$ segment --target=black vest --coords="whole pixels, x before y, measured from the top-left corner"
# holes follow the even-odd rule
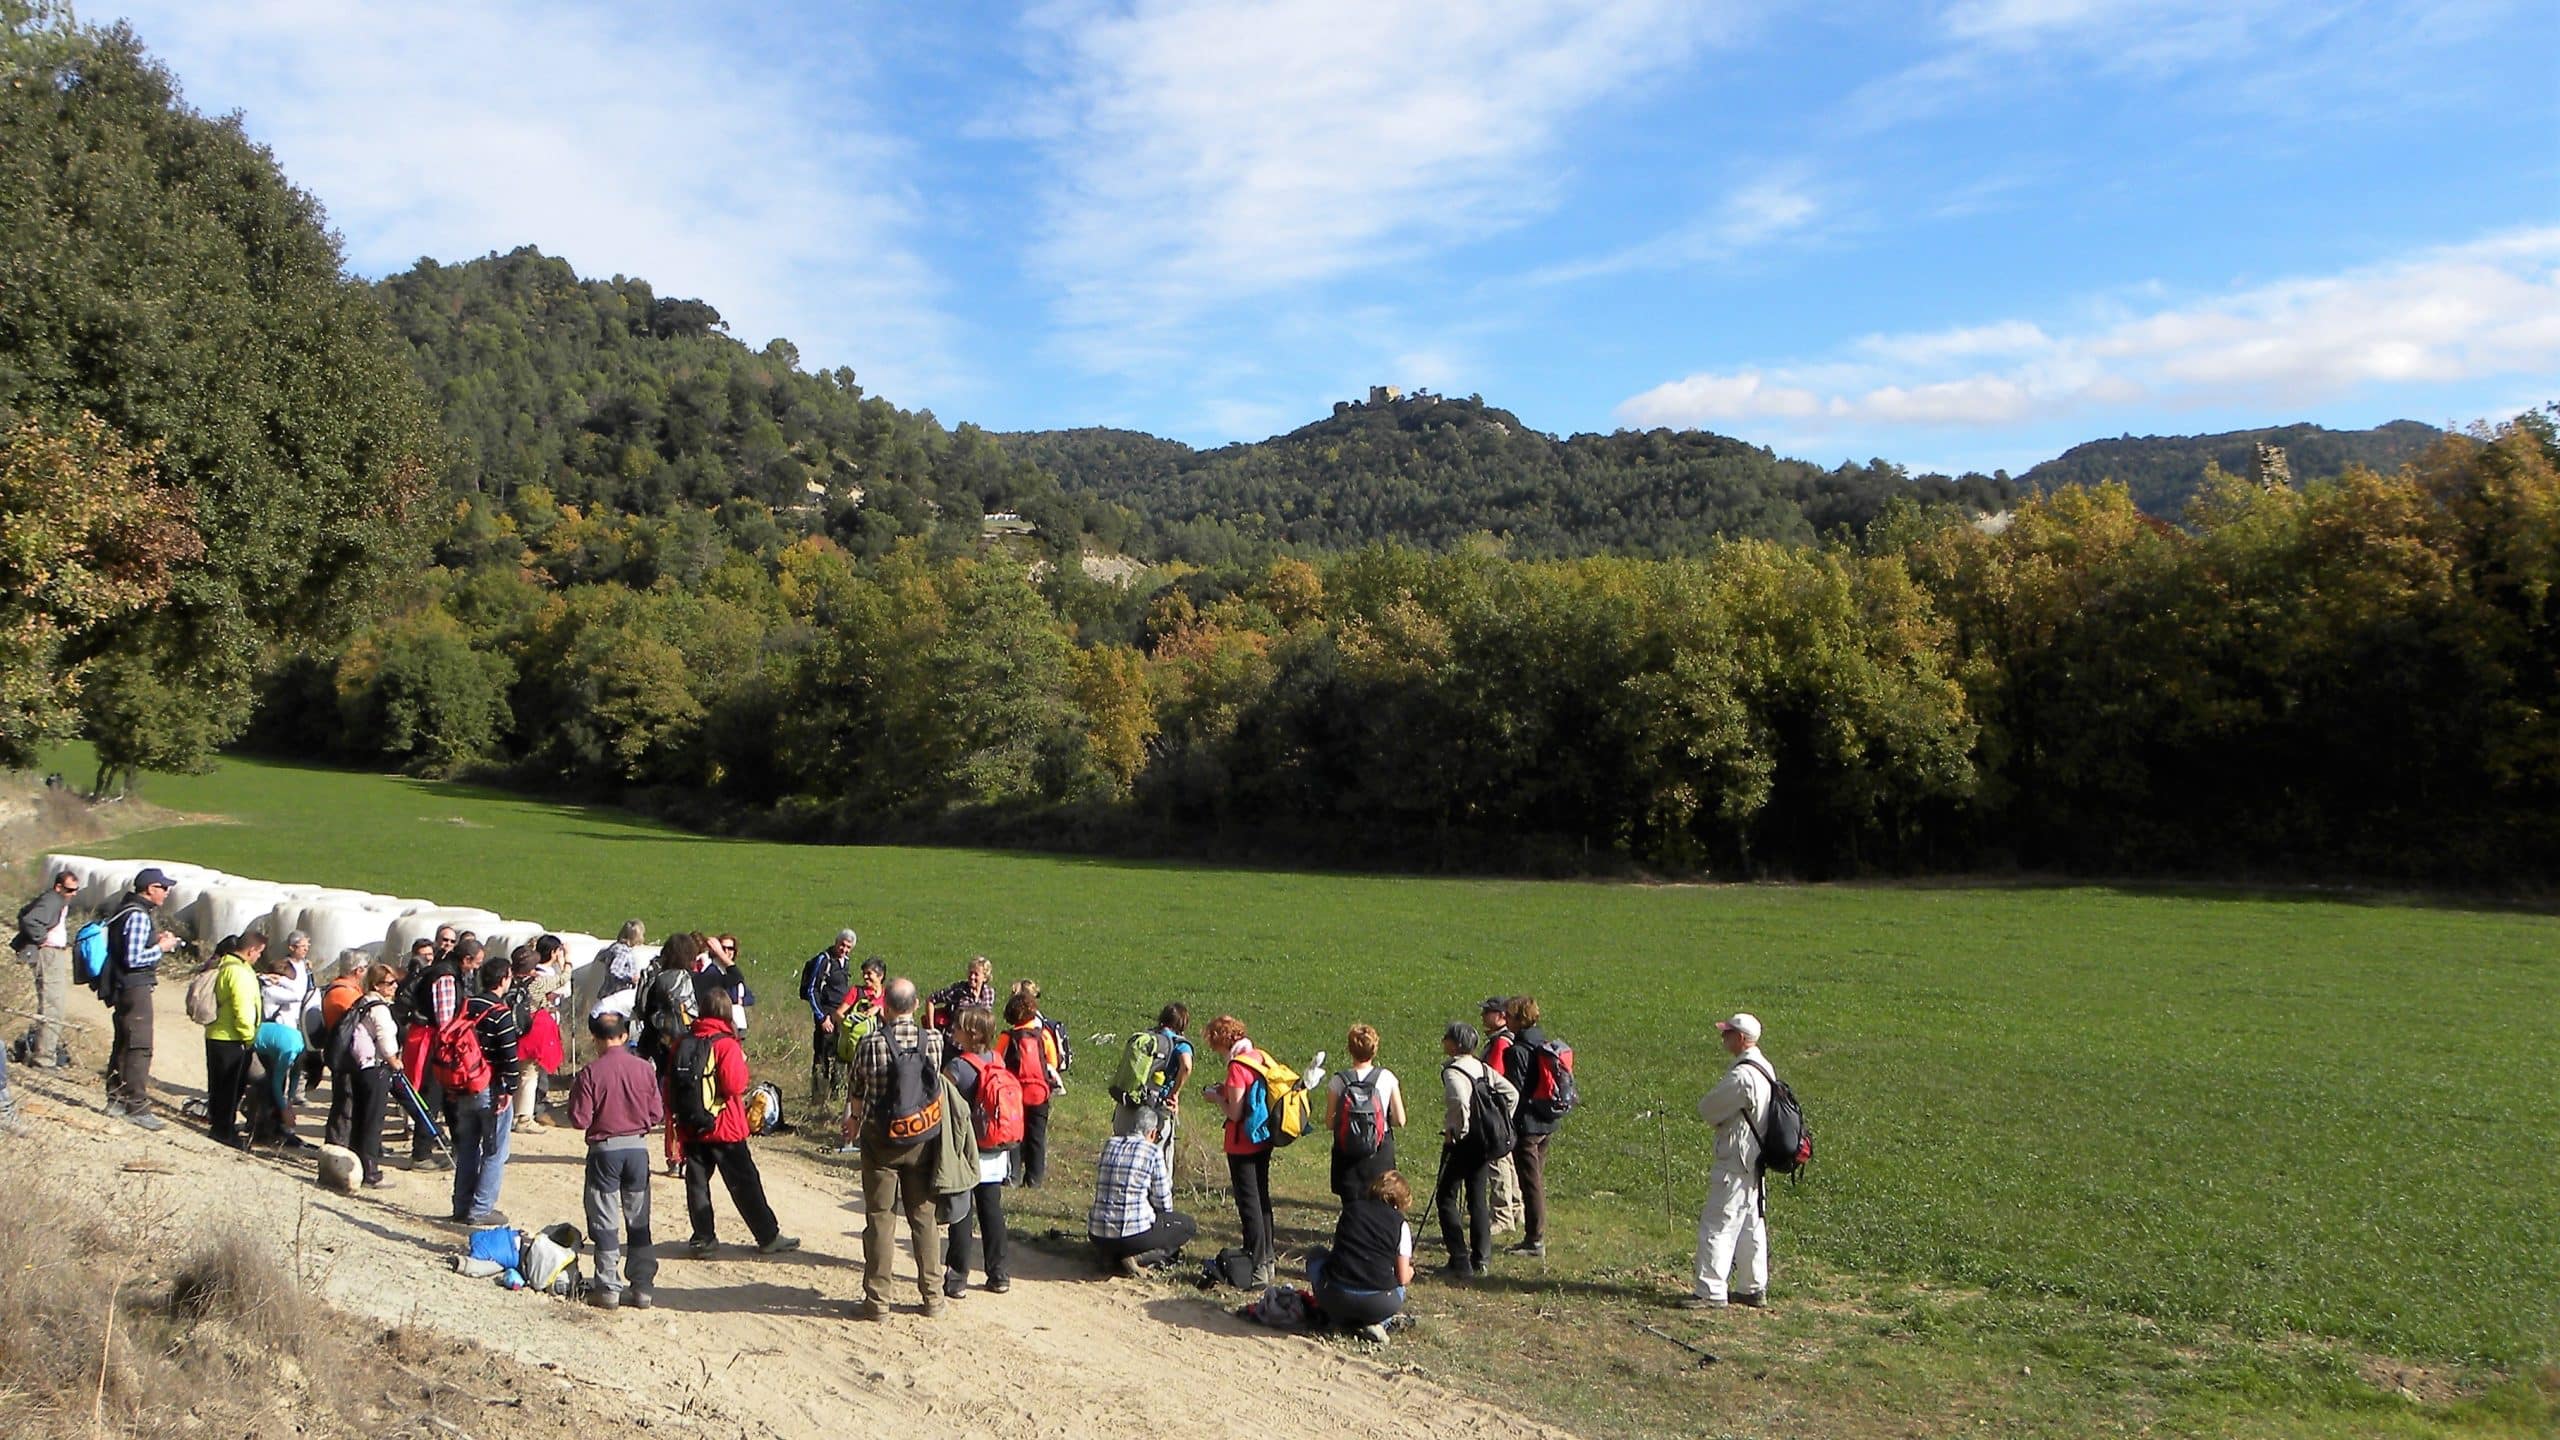
[[[1328,1288],[1386,1292],[1399,1288],[1396,1276],[1399,1244],[1406,1221],[1404,1215],[1385,1201],[1364,1197],[1347,1202],[1337,1224],[1331,1257],[1324,1270]]]

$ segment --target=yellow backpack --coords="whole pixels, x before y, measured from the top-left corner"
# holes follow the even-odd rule
[[[1239,1059],[1257,1074],[1259,1082],[1246,1099],[1243,1120],[1245,1138],[1255,1143],[1267,1143],[1276,1148],[1286,1147],[1308,1131],[1312,1121],[1312,1097],[1304,1086],[1299,1072],[1257,1050]]]

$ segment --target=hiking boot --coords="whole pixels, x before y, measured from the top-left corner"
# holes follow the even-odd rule
[[[625,1294],[624,1304],[629,1308],[646,1310],[654,1307],[654,1294],[647,1289],[635,1288]]]
[[[1686,1311],[1707,1311],[1727,1308],[1728,1301],[1692,1294],[1681,1299],[1677,1304],[1677,1308]]]
[[[365,1188],[374,1189],[381,1189],[389,1187],[392,1183],[391,1178],[386,1174],[378,1174],[365,1179],[362,1183]]]
[[[1470,1262],[1465,1260],[1453,1260],[1443,1265],[1439,1272],[1443,1278],[1452,1281],[1471,1281],[1477,1278],[1481,1272]]]
[[[609,1310],[619,1308],[622,1302],[620,1295],[615,1291],[596,1287],[588,1292],[587,1303],[594,1308]]]
[[[922,1307],[922,1317],[928,1320],[937,1320],[942,1318],[948,1313],[949,1305],[937,1296],[926,1300]]]
[[[503,1212],[493,1209],[469,1214],[465,1222],[474,1229],[504,1226],[508,1224],[508,1218]]]
[[[156,1114],[147,1110],[128,1110],[123,1117],[139,1128],[149,1132],[156,1132],[165,1128],[167,1123]]]
[[[988,1293],[999,1294],[1007,1293],[1010,1288],[1009,1277],[999,1276],[988,1278],[983,1287]]]
[[[888,1314],[888,1307],[880,1301],[867,1299],[853,1303],[851,1313],[855,1319],[877,1322],[885,1319]]]
[[[1524,1241],[1508,1247],[1506,1253],[1535,1258],[1543,1258],[1547,1252],[1543,1241]]]
[[[1388,1333],[1384,1325],[1374,1323],[1357,1328],[1353,1333],[1358,1339],[1377,1345],[1385,1345],[1388,1341]]]
[[[0,1134],[12,1137],[22,1137],[27,1133],[26,1128],[14,1108],[0,1112]]]
[[[102,1113],[111,1118],[124,1118],[127,1113],[127,1107],[120,1101],[110,1099],[102,1107]]]
[[[760,1243],[757,1247],[760,1253],[769,1255],[793,1252],[800,1248],[800,1240],[796,1237],[778,1234],[770,1239]]]
[[[1765,1292],[1759,1291],[1737,1292],[1730,1295],[1730,1303],[1737,1306],[1758,1309],[1766,1308]]]
[[[946,1276],[942,1285],[943,1296],[947,1299],[956,1301],[964,1298],[968,1288],[966,1280],[956,1276]]]
[[[410,1163],[411,1171],[450,1171],[453,1167],[453,1162],[449,1157],[439,1153],[432,1153],[424,1157],[413,1157]]]
[[[1131,1278],[1139,1277],[1143,1272],[1143,1267],[1139,1256],[1135,1254],[1121,1256],[1116,1262],[1115,1270],[1118,1275]]]
[[[716,1252],[717,1244],[716,1238],[694,1237],[688,1239],[684,1244],[685,1251],[690,1258],[698,1260],[710,1258]]]

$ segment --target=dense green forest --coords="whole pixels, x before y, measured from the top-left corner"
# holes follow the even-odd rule
[[[1897,497],[1995,512],[2022,492],[2004,477],[1913,478],[1884,460],[1828,470],[1709,432],[1657,430],[1554,439],[1476,397],[1457,399],[1424,394],[1386,401],[1338,403],[1332,416],[1271,440],[1204,451],[1134,432],[1094,429],[1005,434],[1006,448],[1056,475],[1069,492],[1126,509],[1138,518],[1137,548],[1150,556],[1214,565],[1287,548],[1338,552],[1381,541],[1443,549],[1477,534],[1491,535],[1513,555],[1551,557],[1607,553],[1655,556],[1697,553],[1726,538],[1802,541],[1863,528]]]
[[[2310,424],[2192,436],[2125,437],[2083,443],[2026,471],[2021,482],[2041,490],[2114,481],[2125,485],[2145,512],[2173,519],[2181,517],[2212,466],[2234,474],[2254,474],[2257,449],[2262,444],[2282,448],[2297,482],[2335,478],[2358,466],[2386,474],[2415,459],[2443,435],[2436,427],[2403,419],[2365,430],[2333,430]]]
[[[347,279],[322,213],[233,122],[196,116],[126,31],[35,20],[1,3],[0,309],[0,759],[79,725],[115,771],[193,766],[236,737],[429,774],[469,773],[658,805],[691,821],[833,838],[895,835],[1246,851],[1397,864],[1815,874],[2000,864],[2545,881],[2560,861],[2560,440],[2548,411],[2430,442],[2403,465],[2263,485],[2212,465],[2173,524],[2113,482],[2024,495],[2003,476],[1911,481],[1886,463],[1826,471],[1697,432],[1546,438],[1471,397],[1354,405],[1285,438],[1206,453],[1108,430],[997,438],[866,396],[847,371],[805,375],[783,341],[756,352],[726,336],[714,308],[523,251],[365,284]],[[1089,539],[1166,560],[1119,585],[1064,562]],[[1019,509],[1046,542],[986,534],[988,508]]]
[[[904,411],[865,392],[849,368],[807,374],[788,340],[755,350],[729,337],[716,308],[700,300],[659,296],[641,279],[581,280],[566,262],[528,247],[453,266],[428,260],[374,287],[418,374],[438,400],[449,444],[442,478],[453,493],[504,503],[524,486],[541,486],[562,505],[624,513],[723,512],[732,525],[763,526],[779,513],[790,529],[830,533],[860,554],[879,554],[900,538],[927,537],[942,554],[974,548],[987,510],[1018,510],[1072,554],[1087,517],[1044,472],[1008,453],[976,426],[944,427],[930,414]]]

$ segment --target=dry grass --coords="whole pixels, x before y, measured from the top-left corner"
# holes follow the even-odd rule
[[[56,1177],[28,1173],[27,1151],[19,1151],[14,1222],[0,1228],[0,1432],[15,1440],[102,1440],[107,1437],[304,1434],[369,1438],[491,1436],[524,1422],[528,1397],[541,1396],[546,1420],[581,1420],[565,1386],[472,1347],[362,1322],[331,1309],[298,1280],[291,1259],[239,1230],[187,1238],[108,1218],[147,1211],[132,1193],[91,1197],[72,1205]]]

